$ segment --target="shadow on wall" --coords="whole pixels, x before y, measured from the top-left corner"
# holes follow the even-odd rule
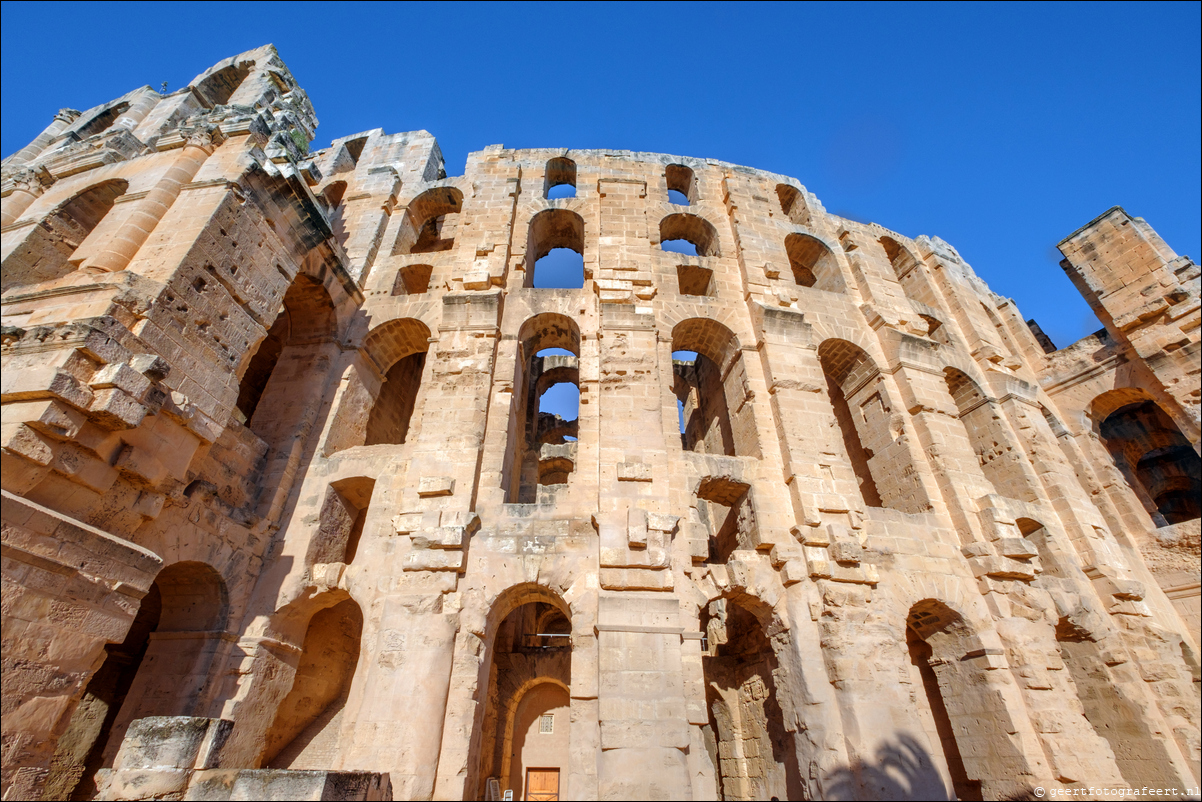
[[[950,800],[954,798],[937,769],[933,758],[917,740],[903,733],[891,742],[885,742],[877,749],[874,760],[856,762],[831,774],[824,788],[825,798],[835,800],[870,799],[893,800]]]

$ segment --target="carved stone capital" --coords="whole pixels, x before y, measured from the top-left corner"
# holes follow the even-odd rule
[[[14,190],[20,190],[35,196],[40,196],[50,186],[54,183],[54,179],[44,167],[21,168],[8,175],[6,183],[10,183]]]
[[[219,126],[207,123],[199,123],[191,125],[181,126],[179,130],[181,135],[185,142],[185,146],[193,146],[198,147],[210,153],[226,139]]]

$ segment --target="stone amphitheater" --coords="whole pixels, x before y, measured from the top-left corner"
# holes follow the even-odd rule
[[[64,108],[31,144],[3,161],[3,799],[989,799],[1196,795],[1199,782],[1199,267],[1122,208],[1113,207],[1060,242],[1065,270],[1103,323],[1099,332],[1059,349],[1006,298],[995,295],[948,242],[833,216],[794,178],[712,160],[640,152],[484,147],[451,177],[431,133],[366,131],[311,152],[316,112],[272,45],[222,61],[173,94],[144,87],[82,113]],[[575,260],[573,286],[550,288],[539,264],[554,251]],[[565,385],[578,413],[547,411],[544,395]]]

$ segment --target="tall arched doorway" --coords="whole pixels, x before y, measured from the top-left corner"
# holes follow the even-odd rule
[[[513,800],[549,800],[566,798],[569,761],[570,709],[571,627],[567,605],[549,594],[539,594],[544,600],[521,603],[504,616],[493,632],[485,711],[478,754],[480,788],[474,798],[482,798],[493,792],[499,800],[505,791],[513,791]]]
[[[709,604],[701,617],[706,638],[702,661],[710,721],[704,731],[706,746],[715,767],[718,799],[801,799],[804,792],[792,734],[786,731],[776,683],[779,665],[769,631],[772,626],[769,611],[761,609],[759,617],[740,599],[717,599]]]

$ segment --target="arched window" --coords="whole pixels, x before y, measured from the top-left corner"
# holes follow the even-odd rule
[[[101,133],[111,127],[130,106],[129,102],[121,102],[102,110],[92,117],[84,121],[76,123],[71,130],[80,141]]]
[[[313,346],[333,340],[336,323],[332,301],[324,287],[306,274],[299,274],[284,296],[281,309],[265,337],[251,353],[242,374],[236,406],[253,432],[269,442],[286,427],[300,399],[290,383],[289,370],[295,370],[312,356]],[[264,404],[262,399],[272,396],[272,402]]]
[[[249,75],[255,63],[250,61],[237,64],[232,64],[214,72],[208,75],[192,86],[193,91],[202,98],[208,107],[226,104],[240,85]]]
[[[670,164],[665,169],[665,177],[669,202],[676,205],[690,206],[697,201],[696,188],[697,184],[694,172],[691,168],[680,164]]]
[[[760,457],[760,449],[745,365],[737,340],[730,330],[713,320],[694,318],[678,323],[672,334],[674,388],[682,418],[682,445],[686,450],[731,456]],[[690,362],[688,352],[695,355]]]
[[[511,445],[502,480],[510,503],[532,503],[555,492],[547,488],[567,483],[576,465],[579,430],[579,329],[569,317],[553,313],[546,313],[527,320],[519,332],[519,347],[511,415]]]
[[[844,289],[843,277],[831,249],[819,239],[804,233],[793,233],[786,237],[785,246],[795,282],[799,286],[810,287],[831,291],[840,291]]]
[[[290,691],[279,704],[274,721],[263,740],[263,747],[256,764],[271,769],[323,769],[329,766],[329,740],[337,741],[343,714],[359,657],[363,624],[361,608],[353,599],[345,599],[333,606],[320,610],[312,616],[304,638],[302,649]]]
[[[1091,413],[1098,422],[1097,431],[1119,468],[1135,491],[1161,525],[1179,523],[1202,517],[1202,461],[1172,420],[1144,390],[1123,389],[1109,392],[1095,399],[1091,406]]]
[[[0,289],[6,290],[11,287],[32,285],[56,279],[75,271],[92,248],[80,248],[112,208],[117,199],[127,191],[128,184],[125,180],[114,179],[97,184],[80,192],[54,209],[36,226],[32,226],[25,237],[3,261]]]
[[[537,214],[531,220],[528,231],[526,258],[527,286],[538,288],[577,289],[583,287],[584,277],[584,222],[582,217],[574,212],[562,209],[548,209]]]
[[[544,196],[548,199],[576,198],[576,190],[577,172],[575,162],[570,159],[560,157],[549,160],[546,166],[546,171],[544,189]]]
[[[454,187],[436,187],[421,194],[410,202],[404,216],[391,255],[430,253],[450,250],[453,246],[458,224],[458,216],[462,208],[462,193]]]
[[[884,507],[870,464],[873,452],[865,447],[863,438],[870,426],[874,429],[883,423],[877,419],[875,405],[869,407],[870,415],[859,409],[852,413],[844,387],[853,392],[863,386],[876,368],[865,352],[853,344],[842,340],[825,340],[819,348],[819,358],[823,371],[838,433],[838,441],[842,442],[861,497],[868,507]],[[870,442],[877,440],[870,436]]]
[[[908,249],[903,248],[897,241],[890,237],[884,236],[878,240],[884,249],[897,278],[901,280],[914,268],[918,266],[918,262]]]
[[[336,241],[341,245],[345,246],[348,235],[344,210],[342,203],[347,187],[347,181],[332,181],[322,193],[321,197],[326,206],[331,228]]]
[[[429,329],[420,321],[413,319],[399,319],[385,323],[370,333],[364,343],[364,350],[385,377],[374,400],[366,427],[364,445],[402,444],[407,441],[413,415],[418,405],[418,398],[429,345]]]
[[[798,188],[785,184],[777,184],[776,191],[782,212],[793,224],[808,227],[812,224],[810,213],[804,195]]]
[[[676,213],[663,218],[660,223],[660,244],[662,250],[677,253],[707,257],[719,256],[718,235],[716,229],[705,219],[696,215],[687,213]]]
[[[968,440],[985,476],[1000,495],[1029,502],[1037,501],[1034,477],[1024,471],[1025,457],[1015,446],[1012,433],[1007,430],[1003,415],[993,402],[972,379],[957,369],[948,367],[944,371],[948,390],[954,401]]]

